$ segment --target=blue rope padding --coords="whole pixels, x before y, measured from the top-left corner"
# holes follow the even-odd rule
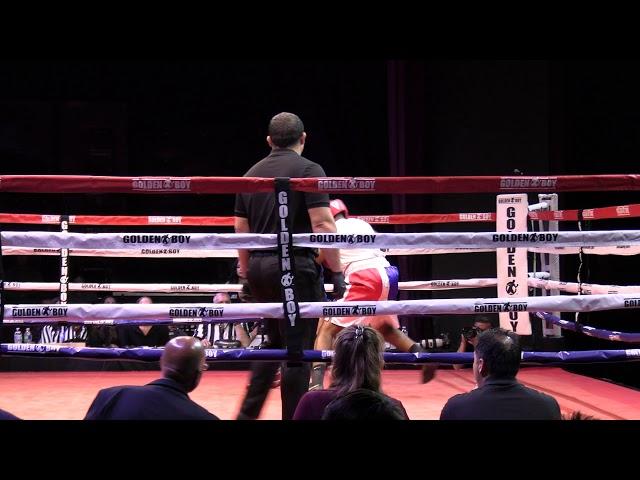
[[[536,312],[535,315],[543,319],[561,327],[575,332],[579,332],[589,336],[601,339],[631,343],[640,343],[640,333],[631,333],[605,330],[584,325],[580,323],[565,320],[546,312]]]
[[[0,347],[0,353],[19,356],[42,356],[82,358],[86,359],[156,361],[160,359],[162,348],[103,348],[75,347],[35,344],[10,344],[2,343]],[[630,349],[626,350],[599,350],[548,352],[523,352],[523,363],[553,364],[588,363],[640,360],[640,349]],[[286,349],[206,349],[207,361],[286,361],[291,359]],[[384,353],[385,363],[410,364],[434,363],[447,364],[468,364],[473,362],[473,353]],[[312,362],[330,362],[333,351],[304,350],[302,360]]]

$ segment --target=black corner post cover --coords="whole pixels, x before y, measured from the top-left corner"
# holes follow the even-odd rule
[[[289,356],[295,361],[302,358],[303,350],[304,329],[300,318],[295,281],[295,262],[293,252],[293,241],[289,211],[290,189],[290,178],[275,178],[275,187],[276,203],[278,211],[278,225],[277,244],[281,275],[280,282],[283,305],[283,318],[286,323],[285,334],[285,341]],[[296,365],[289,363],[290,367]]]
[[[68,300],[68,290],[69,268],[69,248],[60,248],[60,264],[59,295],[61,304],[67,304]],[[66,233],[68,232],[69,219],[69,215],[60,215],[60,224],[61,232]]]

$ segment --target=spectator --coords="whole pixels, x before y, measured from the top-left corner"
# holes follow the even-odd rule
[[[472,327],[463,328],[460,338],[460,344],[457,350],[458,353],[473,352],[478,339],[478,334],[491,328],[492,328],[491,320],[484,316],[477,316]],[[452,369],[461,369],[467,367],[467,365],[461,364],[454,364]]]
[[[40,336],[37,343],[44,344],[75,343],[84,343],[87,339],[87,328],[83,325],[61,325],[60,323],[44,325],[38,333],[34,331],[35,334]],[[44,304],[60,304],[60,297],[55,297],[51,299],[47,299],[42,302]]]
[[[325,408],[322,420],[407,420],[406,413],[400,409],[393,399],[379,392],[364,388],[357,389],[335,399]]]
[[[294,414],[294,420],[320,420],[328,404],[337,398],[359,389],[367,389],[381,394],[381,371],[384,365],[383,354],[384,342],[380,334],[371,327],[358,325],[344,328],[336,335],[332,372],[332,380],[328,389],[311,391],[307,392],[302,398]],[[408,417],[402,403],[395,399],[389,398],[407,420]]]
[[[118,341],[116,327],[109,325],[93,325],[87,327],[87,336],[86,345],[89,347],[109,347],[113,348],[118,346]],[[116,299],[112,296],[106,296],[103,301],[103,304],[117,304]]]
[[[248,347],[257,334],[258,328],[256,324],[250,331],[248,323],[211,323],[205,324],[201,323],[196,327],[193,335],[201,339],[204,346],[207,348],[213,345],[220,346],[215,342],[234,340],[238,341],[240,347]],[[232,303],[229,294],[224,292],[219,292],[213,298],[213,304],[228,304]]]
[[[169,340],[169,330],[167,326],[159,325],[143,325],[139,326],[131,325],[122,325],[117,328],[118,344],[122,347],[138,347],[142,346],[157,347],[165,345]],[[152,304],[153,302],[150,297],[143,296],[138,299],[137,304]]]
[[[162,378],[143,386],[117,386],[100,390],[91,405],[84,420],[218,420],[218,418],[190,399],[187,395],[199,385],[203,371],[207,370],[204,347],[198,339],[183,336],[174,338],[166,344],[160,361],[162,373]]]
[[[559,420],[561,416],[558,402],[552,397],[522,385],[515,378],[519,369],[521,358],[521,348],[516,334],[502,329],[490,329],[481,333],[476,344],[474,354],[473,372],[478,388],[467,393],[456,395],[448,400],[441,413],[440,419],[445,420]]]

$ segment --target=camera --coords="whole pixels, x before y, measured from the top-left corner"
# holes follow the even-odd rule
[[[462,329],[462,334],[466,340],[470,340],[474,338],[480,333],[480,329],[475,326],[471,326],[473,327],[466,327]]]
[[[447,333],[443,333],[437,338],[423,339],[420,343],[423,348],[427,349],[431,349],[448,348],[450,345],[449,335]]]

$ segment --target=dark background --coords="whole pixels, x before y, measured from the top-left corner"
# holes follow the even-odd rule
[[[518,169],[528,175],[636,173],[640,149],[640,63],[635,61],[453,60],[369,60],[363,61],[76,61],[0,61],[0,174],[80,174],[107,175],[239,176],[268,152],[265,140],[269,118],[280,111],[291,111],[301,116],[309,138],[303,155],[323,165],[328,176],[503,175]],[[45,195],[0,193],[0,211],[55,214],[232,215],[233,196],[162,195]],[[223,282],[232,272],[228,261],[217,259],[194,260],[72,259],[72,275],[99,282]],[[495,211],[495,195],[450,195],[353,195],[346,198],[353,214],[471,212]],[[495,257],[491,253],[390,259],[400,265],[402,281],[495,276]],[[640,262],[634,257],[592,256],[585,281],[606,284],[639,284],[636,272]],[[58,260],[53,257],[5,257],[6,280],[55,281]],[[589,208],[640,202],[636,193],[560,193],[560,208]],[[415,339],[427,338],[449,331],[454,336],[471,317],[442,316],[432,319],[403,318]],[[626,331],[640,331],[636,311],[609,311],[581,316],[585,324]],[[637,383],[635,365],[581,367],[581,370],[630,384]],[[381,231],[465,231],[492,230],[490,223],[377,228]],[[495,297],[495,289],[403,294],[403,298]],[[600,341],[567,333],[565,349],[626,348],[630,345]],[[640,229],[636,219],[593,222],[591,229]],[[562,257],[562,280],[576,281],[577,259]],[[8,293],[7,302],[22,301],[28,296]],[[564,222],[560,229],[577,230],[576,223]],[[2,225],[11,229],[34,227]]]

